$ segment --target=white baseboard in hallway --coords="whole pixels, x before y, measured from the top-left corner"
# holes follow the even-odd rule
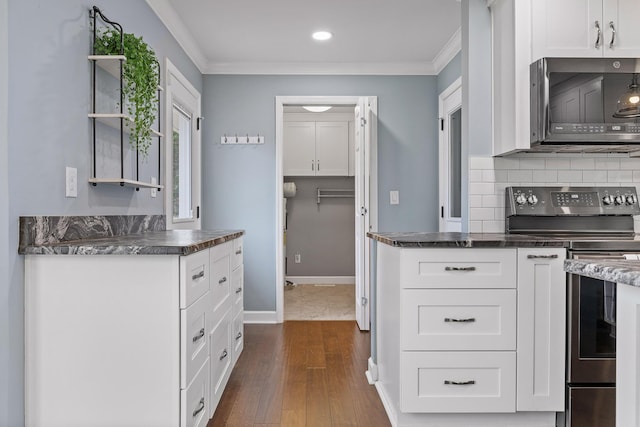
[[[295,284],[326,284],[341,285],[345,284],[347,285],[351,285],[355,284],[355,276],[287,276],[286,280],[294,283]]]
[[[277,316],[275,311],[244,311],[244,324],[277,324]]]

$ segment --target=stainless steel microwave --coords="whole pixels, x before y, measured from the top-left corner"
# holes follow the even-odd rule
[[[531,84],[530,89],[531,114],[530,131],[532,145],[599,145],[603,146],[612,145],[640,147],[640,91],[638,87],[638,77],[640,73],[640,59],[628,58],[543,58],[530,65]]]

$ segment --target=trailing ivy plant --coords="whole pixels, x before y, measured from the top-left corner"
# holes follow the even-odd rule
[[[146,157],[152,141],[151,128],[157,116],[157,93],[159,82],[159,63],[154,52],[142,38],[130,33],[124,33],[123,37],[125,61],[123,63],[123,92],[127,113],[133,118],[134,124],[130,137],[130,142],[133,148],[137,150]],[[116,29],[105,28],[96,33],[94,51],[95,55],[117,55],[122,54],[120,43],[120,34]]]

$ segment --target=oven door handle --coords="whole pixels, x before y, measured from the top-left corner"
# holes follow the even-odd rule
[[[604,253],[594,253],[590,254],[587,253],[583,254],[573,254],[572,259],[587,259],[608,260],[626,260],[624,254]]]

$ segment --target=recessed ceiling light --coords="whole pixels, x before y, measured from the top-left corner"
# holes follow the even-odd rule
[[[311,112],[319,113],[327,111],[333,107],[330,106],[305,106],[301,107],[308,111]]]
[[[328,40],[332,38],[332,33],[327,31],[317,31],[312,34],[313,39],[320,41],[324,41]]]

